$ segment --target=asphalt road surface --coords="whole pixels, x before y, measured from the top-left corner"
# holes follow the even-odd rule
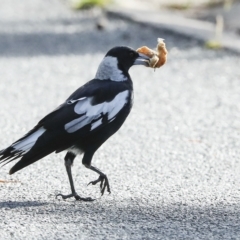
[[[120,20],[110,19],[104,31],[97,31],[96,26],[96,12],[72,12],[60,1],[27,0],[23,1],[7,0],[1,2],[0,15],[0,147],[6,147],[24,134],[38,122],[42,117],[60,104],[78,87],[94,77],[98,65],[109,48],[119,45],[126,45],[137,48],[143,45],[155,47],[157,37],[165,38],[169,53],[168,63],[162,68],[155,71],[141,66],[133,67],[130,71],[135,86],[135,102],[132,112],[120,131],[104,144],[94,156],[93,165],[99,167],[108,175],[112,192],[101,197],[99,186],[86,186],[89,181],[95,180],[98,176],[82,166],[80,156],[74,161],[73,173],[77,192],[84,197],[94,197],[98,200],[89,203],[70,200],[55,199],[55,193],[69,194],[70,189],[63,161],[64,153],[50,155],[12,176],[7,175],[12,164],[0,168],[0,180],[7,180],[11,182],[0,182],[0,239],[191,239],[240,239],[240,233],[240,104],[240,59],[236,54],[225,51],[212,51],[204,49],[198,41],[169,33],[159,31]]]

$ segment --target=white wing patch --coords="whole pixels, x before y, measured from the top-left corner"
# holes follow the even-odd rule
[[[117,114],[124,106],[127,102],[127,98],[129,94],[128,90],[122,92],[115,96],[115,97],[112,101],[108,102],[104,102],[100,104],[94,105],[91,104],[91,102],[92,98],[86,98],[79,102],[75,105],[74,110],[77,114],[84,114],[84,115],[78,118],[73,120],[65,125],[65,129],[68,133],[72,133],[80,129],[88,124],[91,124],[91,130],[95,129],[96,128],[102,124],[102,121],[101,114],[108,114],[108,120],[111,121],[115,119],[113,119]],[[93,121],[97,119],[99,120],[95,121]]]
[[[86,97],[83,97],[75,100],[71,100],[67,101],[68,104],[72,104],[72,103],[86,99]]]
[[[42,127],[40,128],[26,138],[25,138],[20,141],[13,144],[12,147],[15,149],[11,152],[23,151],[25,153],[29,151],[33,146],[38,139],[38,138],[47,130]]]
[[[95,129],[96,128],[102,124],[102,118],[100,119],[95,122],[91,124],[91,130]]]

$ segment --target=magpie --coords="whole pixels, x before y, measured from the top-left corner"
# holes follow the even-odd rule
[[[121,127],[131,110],[133,103],[133,84],[130,76],[128,72],[133,65],[140,65],[149,66],[149,57],[137,52],[129,47],[121,46],[110,49],[101,62],[94,79],[88,82],[71,94],[67,100],[53,111],[40,120],[37,125],[26,134],[8,147],[0,151],[0,162],[3,166],[16,159],[21,158],[10,170],[8,174],[12,174],[31,164],[53,152],[60,153],[58,152],[67,151],[64,160],[67,173],[71,189],[71,194],[66,195],[60,194],[56,195],[65,199],[73,197],[77,200],[88,201],[94,201],[89,197],[85,198],[81,197],[76,193],[73,181],[71,170],[72,165],[75,158],[78,154],[83,154],[82,163],[85,167],[99,174],[99,178],[89,183],[94,185],[99,183],[102,196],[106,189],[110,194],[110,186],[107,176],[99,169],[91,165],[92,158],[97,149],[111,136]]]

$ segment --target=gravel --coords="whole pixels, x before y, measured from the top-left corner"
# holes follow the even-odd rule
[[[96,197],[96,201],[88,203],[71,200],[54,199],[57,193],[71,193],[63,162],[64,153],[52,154],[11,176],[7,175],[11,164],[0,168],[0,179],[10,181],[0,184],[0,239],[173,239],[240,239],[240,177],[240,140],[240,86],[239,55],[225,51],[212,51],[204,49],[200,42],[167,32],[157,30],[116,19],[109,19],[103,31],[98,31],[96,26],[99,16],[99,12],[73,12],[62,2],[57,1],[25,0],[23,5],[22,1],[9,0],[1,2],[0,15],[0,125],[1,132],[0,145],[3,149],[27,132],[44,116],[64,101],[76,88],[93,78],[99,63],[109,48],[118,45],[127,45],[136,48],[143,45],[155,47],[157,37],[165,37],[169,53],[169,59],[167,65],[155,71],[141,66],[133,67],[130,71],[135,87],[135,102],[132,112],[121,130],[105,143],[94,156],[93,165],[103,170],[109,177],[112,193],[100,197],[99,186],[86,186],[89,181],[95,180],[98,176],[81,165],[81,156],[74,161],[73,173],[77,192],[84,197]]]

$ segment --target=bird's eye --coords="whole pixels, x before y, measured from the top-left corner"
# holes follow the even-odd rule
[[[134,52],[130,52],[129,54],[131,58],[134,57],[135,53],[134,55]]]

